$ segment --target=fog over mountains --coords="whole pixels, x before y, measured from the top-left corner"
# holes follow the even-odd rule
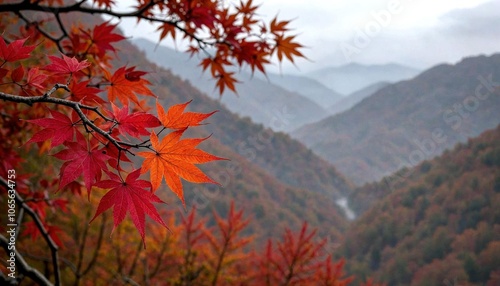
[[[467,58],[454,65],[442,64],[425,71],[413,79],[399,82],[382,88],[347,111],[327,118],[319,122],[307,125],[293,132],[293,136],[308,146],[318,154],[332,163],[345,175],[358,184],[378,180],[405,166],[412,166],[423,160],[439,155],[442,151],[479,134],[483,131],[494,127],[500,123],[500,90],[497,85],[500,80],[500,53],[489,56],[482,56]]]
[[[376,92],[384,87],[388,86],[391,83],[385,82],[377,82],[352,93],[346,96],[340,100],[328,107],[328,111],[333,115],[342,112],[351,108],[364,99],[370,96]]]
[[[238,96],[226,91],[220,99],[230,110],[276,131],[292,132],[292,136],[308,146],[316,153],[333,164],[346,176],[358,184],[377,180],[405,166],[411,166],[425,159],[439,155],[446,149],[500,123],[500,114],[494,110],[499,106],[497,91],[490,86],[485,91],[492,94],[485,103],[475,95],[475,89],[484,82],[495,82],[500,76],[498,68],[499,55],[466,58],[456,65],[441,64],[418,74],[418,70],[395,64],[365,66],[357,64],[319,70],[308,74],[311,78],[302,76],[270,74],[266,76],[243,73],[240,77],[242,82],[238,87]],[[188,55],[142,40],[136,40],[135,44],[145,51],[149,59],[188,80],[201,90],[214,90],[212,81],[199,70],[197,59],[190,59]],[[346,97],[335,90],[350,91],[360,87]],[[447,138],[442,142],[435,142],[437,137]],[[460,111],[468,105],[471,110]],[[214,92],[211,96],[215,98],[220,97]]]
[[[389,82],[394,83],[401,80],[409,79],[417,75],[420,71],[420,70],[397,64],[371,65],[363,65],[355,63],[352,63],[338,67],[330,67],[307,73],[307,76],[315,79],[322,83],[326,86],[339,92],[346,95],[367,87],[378,82]]]

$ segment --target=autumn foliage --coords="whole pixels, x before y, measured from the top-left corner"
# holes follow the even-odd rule
[[[200,66],[215,79],[215,85],[221,93],[227,88],[236,92],[235,71],[245,66],[265,74],[265,67],[275,57],[279,62],[302,57],[301,46],[290,33],[289,22],[275,18],[268,24],[258,18],[258,6],[251,1],[229,4],[222,1],[138,1],[127,12],[115,11],[115,1],[0,1],[0,121],[0,156],[2,160],[0,171],[2,196],[7,197],[8,190],[15,189],[15,195],[9,196],[17,206],[18,273],[17,282],[25,280],[41,285],[134,283],[180,285],[257,285],[265,280],[267,285],[300,285],[306,281],[323,285],[345,285],[342,262],[333,265],[332,258],[321,251],[325,241],[314,242],[315,232],[307,230],[307,223],[297,235],[287,230],[282,242],[269,241],[265,251],[255,251],[252,236],[243,233],[248,222],[233,204],[225,218],[214,211],[214,225],[208,226],[206,220],[197,220],[194,209],[186,216],[166,212],[159,195],[163,181],[184,204],[183,180],[194,183],[217,183],[200,169],[198,165],[225,159],[202,150],[197,146],[209,138],[185,138],[186,131],[203,124],[215,112],[203,113],[186,111],[190,102],[167,107],[162,105],[150,88],[148,73],[137,67],[116,65],[116,43],[125,39],[109,21],[88,27],[71,19],[76,15],[95,14],[120,18],[129,17],[158,24],[159,40],[183,38],[188,44],[188,53],[201,55]],[[7,253],[7,238],[1,235],[1,244]],[[158,224],[146,224],[147,216]],[[130,233],[134,228],[139,232],[139,237]]]
[[[201,62],[202,67],[209,70],[221,92],[227,87],[235,91],[233,76],[228,67],[246,65],[264,72],[264,66],[275,53],[281,59],[284,52],[293,62],[292,54],[299,56],[300,43],[290,47],[289,43],[279,44],[286,31],[288,22],[273,20],[268,29],[267,25],[256,18],[256,6],[250,1],[230,8],[217,1],[139,1],[131,13],[125,14],[113,11],[114,1],[83,1],[66,5],[60,1],[24,1],[17,3],[5,3],[0,6],[1,12],[12,11],[17,13],[3,13],[12,21],[24,21],[16,33],[10,29],[0,40],[2,99],[2,110],[14,109],[24,121],[22,128],[35,131],[28,140],[20,139],[26,149],[34,148],[31,143],[37,143],[41,153],[49,152],[62,161],[57,190],[65,189],[81,177],[89,197],[93,186],[109,190],[103,197],[97,209],[96,216],[109,208],[113,208],[115,227],[123,220],[128,211],[143,239],[146,213],[161,225],[165,225],[154,204],[163,202],[154,194],[164,179],[169,188],[184,202],[181,178],[194,183],[216,183],[195,165],[223,159],[196,148],[206,138],[181,139],[186,129],[201,125],[212,113],[183,112],[189,102],[166,109],[157,102],[154,112],[141,97],[156,97],[148,87],[147,72],[125,66],[114,68],[111,62],[115,49],[114,44],[125,39],[116,30],[116,26],[107,22],[91,27],[65,25],[60,13],[81,12],[135,18],[159,23],[160,40],[169,37],[175,39],[180,31],[190,44],[188,52],[195,53],[202,51],[207,55]],[[31,21],[27,14],[31,11],[41,11],[51,14],[46,22]],[[141,156],[145,160],[139,169],[129,160],[131,155]],[[5,148],[2,153],[3,157],[15,155],[14,149]],[[139,174],[149,173],[149,181],[139,179]],[[53,51],[54,55],[40,54],[41,49]],[[8,161],[14,167],[21,158]],[[26,195],[27,189],[18,192]],[[208,48],[215,49],[210,54]]]

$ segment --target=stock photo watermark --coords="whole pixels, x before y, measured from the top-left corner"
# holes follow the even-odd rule
[[[500,84],[493,80],[493,75],[491,74],[485,77],[481,75],[478,76],[477,79],[480,83],[476,86],[474,94],[466,97],[460,102],[453,104],[453,106],[445,110],[443,114],[443,119],[452,129],[456,131],[460,129],[462,122],[470,117],[472,113],[478,110],[482,103],[488,99]]]
[[[8,194],[7,207],[7,223],[8,251],[8,257],[6,261],[7,263],[8,277],[15,279],[16,277],[16,236],[17,232],[16,213],[16,206],[15,202],[16,192],[16,173],[14,169],[9,169],[7,176],[7,190]]]

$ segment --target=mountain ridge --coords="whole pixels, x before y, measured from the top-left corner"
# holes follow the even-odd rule
[[[355,105],[360,102],[364,99],[372,95],[379,90],[384,87],[390,84],[389,82],[377,82],[354,92],[346,96],[340,100],[334,103],[333,105],[329,106],[327,110],[333,115],[340,113],[351,108]]]
[[[316,123],[309,124],[292,132],[292,136],[300,141],[337,167],[343,174],[358,184],[375,181],[405,166],[409,166],[437,155],[458,142],[462,142],[500,123],[500,115],[496,110],[500,109],[500,90],[488,86],[488,81],[497,82],[500,77],[500,53],[491,56],[469,57],[454,65],[442,64],[425,71],[413,79],[401,81],[383,88],[345,112],[331,116]],[[464,104],[473,104],[474,109],[464,111]],[[476,96],[476,89],[480,89],[482,95]]]

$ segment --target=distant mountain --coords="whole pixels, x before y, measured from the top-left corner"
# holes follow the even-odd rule
[[[322,83],[329,88],[343,94],[350,94],[356,91],[378,82],[396,82],[402,80],[409,79],[415,76],[419,73],[419,70],[409,67],[397,64],[373,65],[365,65],[354,63],[343,65],[344,66],[324,68],[307,74],[309,77],[313,78]]]
[[[333,115],[342,112],[351,108],[365,98],[370,96],[382,88],[387,86],[390,84],[387,82],[378,82],[361,89],[346,96],[332,105],[329,106],[327,110]]]
[[[356,221],[351,224],[338,254],[346,257],[348,271],[359,277],[369,276],[393,286],[405,285],[424,286],[457,285],[500,285],[500,193],[500,126],[464,143],[460,144],[455,148],[432,160],[423,162],[417,166],[357,190],[352,202],[365,201],[365,211]]]
[[[313,101],[313,98],[326,97],[338,98],[338,94],[325,88],[311,80],[307,80],[308,85],[314,87],[317,93],[311,94],[311,100],[300,94],[281,87],[266,79],[262,79],[243,72],[237,77],[242,83],[237,85],[238,96],[230,91],[225,92],[221,98],[214,88],[214,81],[207,76],[203,74],[197,59],[191,59],[188,54],[158,45],[145,39],[138,39],[133,41],[145,53],[147,58],[161,67],[168,68],[175,74],[188,81],[199,89],[205,92],[213,98],[217,98],[232,111],[244,116],[248,116],[255,122],[271,128],[276,131],[290,131],[308,123],[320,120],[328,116],[328,112]],[[325,90],[329,94],[325,96]],[[303,78],[302,82],[307,81]]]
[[[124,42],[118,45],[120,65],[124,64],[138,66],[143,70],[151,71],[152,87],[159,100],[165,107],[192,100],[189,110],[200,112],[219,111],[207,120],[211,123],[189,130],[187,136],[212,137],[203,143],[202,148],[214,154],[230,159],[230,161],[212,163],[202,168],[212,177],[223,185],[223,187],[208,184],[197,185],[184,182],[187,208],[195,206],[201,215],[205,215],[216,209],[219,213],[226,213],[232,200],[237,207],[243,209],[246,216],[252,218],[247,231],[258,236],[258,241],[279,234],[285,226],[293,228],[299,227],[302,221],[306,220],[322,234],[333,239],[339,239],[347,224],[342,211],[335,202],[338,198],[346,196],[351,190],[351,185],[332,166],[299,143],[283,133],[276,133],[262,125],[253,123],[247,118],[241,118],[182,79],[148,61],[143,53],[130,43]],[[158,191],[157,195],[166,196],[164,200],[171,204],[178,204],[179,209],[184,209],[177,198],[168,192]]]
[[[423,160],[439,155],[442,151],[479,134],[483,131],[494,127],[500,123],[500,88],[491,86],[500,82],[500,54],[467,58],[455,65],[439,65],[424,72],[412,80],[404,81],[385,87],[347,111],[330,117],[316,123],[307,125],[292,133],[293,136],[311,148],[318,154],[332,163],[345,175],[358,184],[377,180],[405,166],[413,166]]]
[[[326,106],[330,106],[343,99],[345,97],[337,92],[327,87],[321,83],[316,80],[303,76],[285,74],[279,75],[281,74],[268,73],[267,76],[268,80],[273,84],[277,85],[289,91],[298,93],[307,98],[313,101],[320,106],[324,107]],[[265,79],[264,75],[258,77]]]

